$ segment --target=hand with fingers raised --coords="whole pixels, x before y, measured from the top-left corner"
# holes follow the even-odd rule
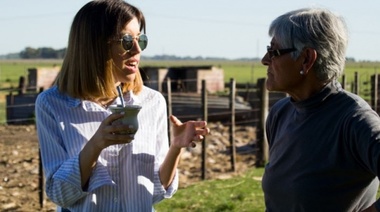
[[[172,145],[174,145],[179,148],[188,147],[193,147],[193,149],[196,145],[196,142],[201,142],[204,138],[204,136],[210,133],[210,129],[207,126],[207,122],[205,121],[188,121],[184,123],[183,123],[176,117],[172,115],[169,117],[173,127],[173,133],[174,139],[173,137]]]

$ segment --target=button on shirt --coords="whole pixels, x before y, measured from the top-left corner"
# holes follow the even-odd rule
[[[178,188],[178,174],[169,188],[165,190],[160,181],[158,172],[168,150],[167,115],[166,101],[160,93],[145,86],[137,97],[142,108],[138,114],[139,128],[132,142],[128,144],[110,146],[102,151],[90,178],[87,189],[84,191],[81,186],[79,159],[79,154],[84,146],[94,134],[104,119],[109,116],[111,112],[92,102],[72,98],[59,92],[55,86],[39,94],[36,103],[36,110],[37,128],[46,183],[46,192],[48,197],[58,205],[71,211],[152,211],[153,204],[158,202],[165,198],[170,198]],[[127,102],[131,97],[127,94],[124,97]]]

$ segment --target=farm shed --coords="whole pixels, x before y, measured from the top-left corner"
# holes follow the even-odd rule
[[[165,93],[167,92],[166,80],[170,78],[172,82],[171,87],[171,92],[183,92],[196,93],[200,94],[202,87],[202,80],[206,80],[207,82],[206,88],[209,93],[214,93],[224,90],[224,70],[213,66],[185,66],[181,67],[160,68],[156,67],[142,67],[142,74],[145,74],[144,81],[147,86]]]
[[[37,91],[41,89],[45,90],[51,86],[60,70],[60,67],[56,66],[54,67],[49,67],[29,68],[28,71],[28,82],[27,87],[28,91]]]
[[[145,85],[155,90],[162,92],[162,86],[168,72],[168,68],[154,67],[141,67],[140,70]]]
[[[11,91],[9,95],[6,95],[6,116],[7,124],[29,124],[34,122],[34,105],[39,91],[47,89],[51,86],[60,70],[60,67],[54,66],[56,67],[50,67],[28,68],[28,75],[26,80],[24,76],[20,77],[19,85],[17,90],[17,94]]]

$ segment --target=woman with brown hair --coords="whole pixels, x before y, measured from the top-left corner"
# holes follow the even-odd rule
[[[145,31],[145,20],[141,10],[121,0],[101,0],[89,2],[79,10],[72,23],[67,51],[61,70],[54,86],[40,94],[36,102],[36,114],[38,134],[46,183],[46,195],[60,207],[73,211],[153,211],[153,204],[173,195],[178,187],[177,165],[183,148],[195,145],[194,141],[200,141],[209,131],[204,121],[190,121],[182,124],[174,115],[170,117],[174,127],[174,137],[169,148],[167,126],[167,106],[164,97],[158,92],[144,86],[139,70],[140,54],[146,48],[148,41]],[[108,107],[121,104],[138,104],[142,107],[138,115],[139,128],[135,134],[121,134],[122,131],[131,130],[129,125],[111,125],[114,121],[121,118],[123,114],[113,114]],[[125,102],[121,102],[117,90],[118,86],[122,88],[122,96]]]

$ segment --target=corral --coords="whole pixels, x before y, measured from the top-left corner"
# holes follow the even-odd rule
[[[191,66],[187,67],[164,68],[152,67],[143,67],[142,71],[144,82],[147,86],[162,92],[167,99],[169,89],[173,100],[170,106],[173,110],[173,114],[180,116],[185,120],[201,118],[201,106],[200,95],[202,87],[202,80],[206,80],[206,91],[210,94],[209,103],[209,108],[210,120],[221,120],[228,117],[228,97],[217,95],[216,94],[225,92],[224,75],[223,70],[212,66]],[[13,90],[18,92],[15,95],[13,91],[6,97],[7,124],[29,124],[34,122],[34,102],[39,92],[50,87],[59,71],[59,67],[47,68],[41,68],[29,68],[27,80],[21,75],[18,89]],[[241,98],[236,100],[236,109],[243,118],[248,118],[242,113],[250,114],[251,106]],[[166,85],[168,80],[171,81],[170,85]]]
[[[23,211],[31,209],[39,210],[38,194],[39,190],[38,183],[38,148],[34,125],[23,126],[4,125],[0,130],[2,135],[1,140],[3,153],[1,162],[4,175],[1,185],[2,189],[1,196],[3,210],[19,210]],[[230,125],[217,124],[212,126],[216,137],[209,137],[208,144],[210,153],[207,162],[210,168],[207,169],[208,179],[219,178],[226,178],[235,174],[231,170],[229,154],[230,150],[228,137],[230,136]],[[256,143],[258,139],[255,135],[260,133],[257,128],[253,127],[254,123],[249,122],[247,126],[236,127],[236,145],[239,153],[236,166],[240,171],[255,166],[255,152],[257,147]],[[191,152],[187,152],[184,156],[181,167],[181,175],[186,178],[180,180],[186,183],[199,180],[201,175],[200,164],[200,148]],[[251,104],[260,105],[261,100],[257,96],[259,91],[256,89],[261,86],[246,83],[237,83],[236,86],[238,95]],[[354,92],[359,92],[364,88],[363,83],[358,83],[358,87],[350,83],[346,83],[347,88]],[[51,204],[47,201],[42,211],[53,211]],[[224,83],[224,94],[228,94],[231,83]],[[18,95],[19,90],[16,87],[12,92],[15,96]],[[246,151],[243,158],[240,151]],[[279,95],[271,92],[268,96]],[[376,84],[376,77],[374,77],[372,82]],[[368,87],[372,84],[367,79]],[[373,90],[374,95],[378,90]],[[165,86],[165,82],[161,85]]]

